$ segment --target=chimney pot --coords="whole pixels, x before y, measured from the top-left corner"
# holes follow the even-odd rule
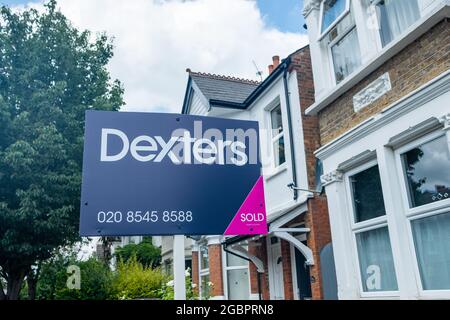
[[[274,65],[270,65],[268,66],[269,74],[271,74],[272,73],[274,69]]]
[[[273,56],[272,61],[273,59],[273,65],[275,69],[280,63],[280,57],[278,55],[274,55],[276,56]]]

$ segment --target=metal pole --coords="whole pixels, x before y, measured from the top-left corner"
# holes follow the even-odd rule
[[[173,249],[174,279],[174,300],[186,300],[185,274],[185,256],[184,239],[184,235],[174,235]]]

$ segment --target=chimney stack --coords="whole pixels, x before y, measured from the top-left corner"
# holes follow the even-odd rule
[[[275,57],[274,55],[272,59],[273,61],[273,65],[274,69],[277,68],[277,67],[280,63],[280,58],[277,54]]]
[[[273,72],[274,68],[274,64],[273,66],[272,64],[268,66],[269,74],[269,75]]]

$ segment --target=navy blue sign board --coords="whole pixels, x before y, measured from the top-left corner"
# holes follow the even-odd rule
[[[86,117],[80,221],[80,236],[162,235],[265,234],[267,230],[263,183],[259,158],[259,131],[257,122],[173,114],[91,111],[86,111]]]

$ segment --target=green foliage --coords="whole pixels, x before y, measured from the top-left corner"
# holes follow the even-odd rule
[[[58,252],[51,258],[41,264],[36,291],[36,298],[39,300],[101,300],[108,299],[111,292],[112,282],[113,275],[109,268],[103,263],[92,257],[86,261],[78,261],[75,253]],[[80,289],[69,289],[67,286],[67,281],[72,274],[67,272],[70,265],[79,267],[80,273]],[[25,284],[21,294],[21,299],[26,299],[26,292],[27,288]]]
[[[90,258],[89,260],[74,264],[80,268],[81,279],[80,283],[81,285],[79,290],[75,289],[70,289],[66,286],[68,273],[63,277],[57,277],[58,290],[56,290],[55,299],[60,300],[105,300],[109,298],[112,287],[112,275],[108,266],[94,258]]]
[[[159,268],[154,269],[145,267],[136,260],[138,259],[134,256],[127,261],[119,261],[114,279],[113,280],[113,290],[112,299],[142,299],[161,298],[161,288],[168,280],[167,276],[163,274]]]
[[[13,292],[8,292],[9,298],[16,298],[20,284],[31,265],[49,258],[55,248],[77,241],[84,124],[84,112],[89,109],[116,110],[123,104],[123,89],[119,81],[112,81],[106,67],[113,54],[111,41],[103,33],[94,38],[89,31],[78,31],[56,8],[56,1],[50,0],[46,6],[46,11],[41,13],[33,9],[15,12],[6,7],[0,7],[0,272]]]
[[[163,284],[160,290],[160,294],[162,299],[165,300],[174,300],[174,284],[172,279],[169,279],[171,280]],[[186,288],[186,298],[187,300],[191,300],[198,299],[198,296],[194,290],[193,284],[192,281],[190,274],[190,270],[186,270],[185,284]]]
[[[116,249],[115,254],[118,260],[129,261],[132,257],[136,257],[137,261],[145,267],[155,268],[159,266],[161,261],[161,250],[153,245],[150,237],[145,237],[141,243],[137,244],[132,243]]]

